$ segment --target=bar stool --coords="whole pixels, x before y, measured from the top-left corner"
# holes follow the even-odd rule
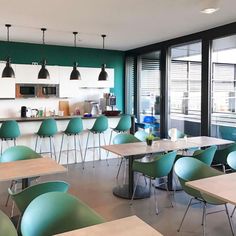
[[[42,154],[41,149],[42,143],[43,142],[39,139],[49,138],[50,151],[51,159],[53,154],[52,151],[52,144],[53,146],[55,159],[56,161],[56,154],[54,140],[54,136],[57,132],[57,125],[55,120],[51,118],[48,119],[44,120],[43,120],[37,133],[36,134],[37,136],[35,146],[35,151],[37,151],[38,143],[38,141],[41,141],[41,142],[39,145],[39,153]],[[47,153],[49,152],[44,152]]]
[[[84,157],[84,163],[86,158],[87,150],[89,148],[93,148],[93,167],[94,169],[95,153],[95,148],[99,148],[99,160],[101,160],[101,147],[100,149],[101,143],[101,134],[103,134],[104,140],[104,144],[106,145],[105,137],[104,133],[108,128],[108,121],[107,117],[102,115],[102,116],[97,117],[94,124],[92,128],[90,129],[89,130],[86,143],[86,147]],[[88,147],[88,144],[90,133],[94,134],[93,135],[93,147]],[[99,135],[99,146],[97,147],[95,147],[95,139],[94,135],[97,134]]]
[[[15,120],[11,120],[3,122],[1,127],[0,130],[1,148],[1,153],[2,155],[3,145],[3,141],[6,141],[13,140],[14,144],[15,147],[16,145],[16,138],[20,136],[20,132],[18,124]]]
[[[76,150],[77,152],[76,145],[76,135],[78,135],[79,146],[81,158],[82,164],[83,162],[83,158],[81,145],[80,138],[80,134],[83,130],[83,126],[82,119],[78,117],[70,119],[70,120],[67,126],[65,131],[63,132],[61,144],[60,150],[58,163],[60,163],[62,150],[64,138],[65,134],[67,138],[67,165],[68,167],[69,151],[69,138],[70,136],[74,136],[74,142],[75,158],[75,162],[77,162],[77,155]]]

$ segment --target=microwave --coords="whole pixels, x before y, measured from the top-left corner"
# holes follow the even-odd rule
[[[37,84],[16,84],[16,98],[26,98],[37,97]]]
[[[38,96],[41,97],[59,97],[59,84],[42,84],[38,85]]]

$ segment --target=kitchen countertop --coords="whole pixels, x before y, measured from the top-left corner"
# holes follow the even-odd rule
[[[74,117],[81,117],[83,119],[94,119],[98,117],[98,116],[87,117],[79,116],[48,116],[46,117],[32,117],[28,118],[14,117],[4,118],[0,118],[0,123],[1,123],[8,120],[16,120],[18,122],[27,122],[38,121],[42,121],[46,119],[52,118],[56,120],[66,120],[70,119]],[[109,118],[118,118],[122,115],[117,115],[119,116],[106,116]]]

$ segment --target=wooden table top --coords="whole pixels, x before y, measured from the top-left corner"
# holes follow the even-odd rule
[[[226,174],[213,177],[206,178],[198,180],[187,182],[186,185],[192,188],[196,189],[200,191],[216,198],[232,204],[236,205],[236,173],[232,173],[230,174]]]
[[[129,143],[125,144],[121,144],[102,146],[102,148],[118,155],[123,156],[129,156],[143,154],[156,153],[175,150],[179,150],[191,148],[196,147],[204,147],[214,145],[223,145],[233,143],[233,141],[221,139],[210,137],[205,136],[202,136],[198,137],[191,137],[186,139],[182,138],[177,140],[178,141],[171,141],[170,139],[166,139],[158,140],[153,142],[152,146],[147,146],[145,142]]]
[[[12,162],[0,163],[0,181],[4,181],[21,179],[33,177],[37,176],[41,176],[58,173],[66,172],[67,170],[66,168],[61,165],[60,165],[50,158],[46,157],[42,157],[44,158],[40,158],[25,160],[16,161]]]
[[[162,236],[162,234],[160,233],[136,216],[130,216],[132,217],[128,217],[101,224],[96,225],[76,230],[56,235],[59,236],[112,236],[135,236]]]

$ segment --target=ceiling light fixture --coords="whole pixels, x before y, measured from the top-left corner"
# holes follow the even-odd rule
[[[77,68],[78,66],[78,64],[75,60],[73,67],[73,69],[70,75],[70,80],[81,80],[81,75]],[[73,32],[74,38],[74,46],[76,50],[76,41],[78,32]]]
[[[219,10],[219,0],[203,0],[202,2],[202,6],[201,13],[208,14],[212,14]]]
[[[106,64],[102,64],[101,69],[101,71],[98,78],[99,81],[104,81],[108,79],[108,75],[106,71],[105,72]],[[104,52],[105,39],[106,35],[103,34],[103,35],[100,36],[103,38],[103,50]]]
[[[2,73],[2,78],[15,78],[15,74],[13,68],[11,66],[11,58],[8,56],[7,55],[6,61],[6,65]],[[5,26],[7,29],[7,37],[8,47],[9,45],[9,30],[11,26],[10,24],[6,24]]]
[[[38,74],[38,79],[50,79],[50,76],[48,70],[46,68],[46,61],[45,57],[42,61],[42,66]],[[45,44],[45,34],[46,28],[41,28],[41,30],[43,33],[42,42],[43,40],[43,47],[46,47],[44,46]]]

